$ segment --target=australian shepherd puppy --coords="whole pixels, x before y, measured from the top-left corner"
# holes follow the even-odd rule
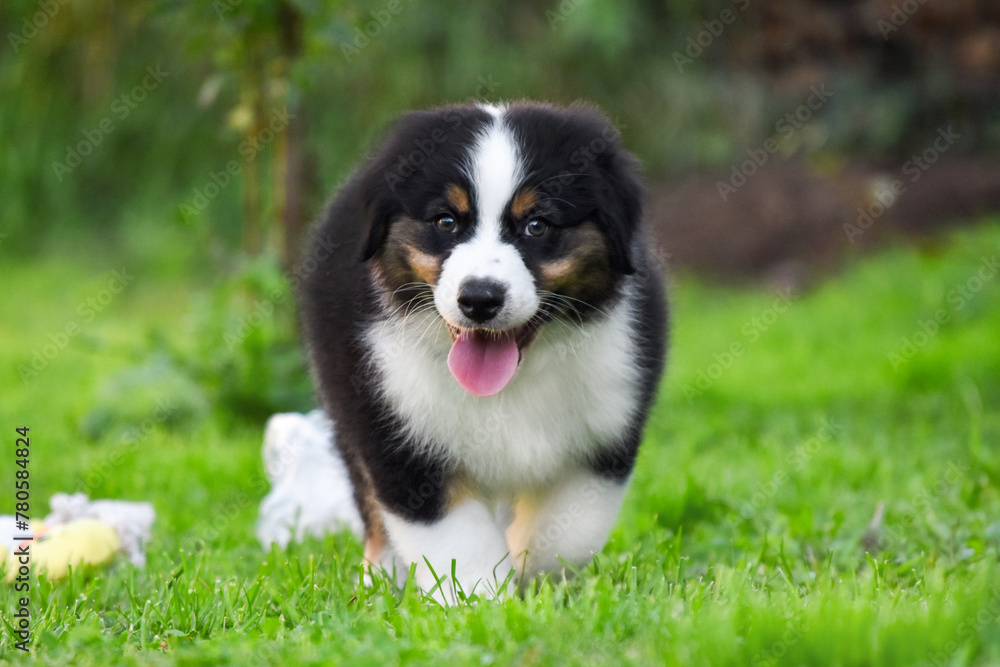
[[[590,107],[518,103],[448,107],[403,115],[380,148],[339,188],[312,241],[332,250],[304,282],[300,300],[306,341],[318,390],[334,423],[336,444],[347,463],[366,530],[365,558],[405,577],[415,562],[416,584],[447,604],[469,594],[498,595],[508,584],[569,563],[584,563],[601,549],[620,509],[663,366],[667,322],[662,277],[642,232],[642,191],[633,157],[621,147],[619,134],[603,115]]]

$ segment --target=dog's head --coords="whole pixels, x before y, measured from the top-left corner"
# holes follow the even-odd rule
[[[632,239],[641,218],[641,187],[637,179],[634,158],[621,147],[617,132],[601,114],[585,106],[562,108],[532,104],[516,104],[508,107],[469,106],[410,113],[402,118],[363,176],[362,189],[368,225],[361,250],[362,260],[374,262],[383,287],[403,313],[433,303],[454,338],[448,364],[460,384],[476,396],[499,392],[513,376],[522,352],[545,323],[559,318],[580,322],[598,312],[618,295],[623,277],[633,272]]]

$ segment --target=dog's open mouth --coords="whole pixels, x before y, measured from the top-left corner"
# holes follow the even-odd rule
[[[503,331],[484,329],[467,329],[448,325],[453,342],[448,358],[449,369],[461,386],[473,395],[482,397],[497,394],[511,381],[517,369],[523,350],[532,342],[543,320],[537,316],[520,327]]]

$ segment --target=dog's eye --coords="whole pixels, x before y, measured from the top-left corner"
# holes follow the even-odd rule
[[[442,231],[452,233],[456,231],[457,227],[457,222],[454,217],[447,215],[441,215],[436,220],[436,226]]]
[[[525,236],[532,237],[539,237],[543,235],[548,228],[547,224],[543,221],[538,219],[531,219],[525,226],[523,232]]]

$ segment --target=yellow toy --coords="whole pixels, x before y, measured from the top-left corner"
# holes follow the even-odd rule
[[[32,573],[45,575],[51,580],[67,576],[70,566],[76,567],[83,564],[103,565],[114,559],[119,553],[127,557],[134,566],[141,567],[145,564],[144,548],[150,537],[156,511],[150,503],[114,500],[91,500],[83,493],[72,494],[56,493],[50,499],[51,513],[42,520],[30,522],[31,533],[16,534],[0,542],[0,574],[9,584],[16,579],[21,582],[23,556],[17,552],[24,545],[29,545],[29,559],[27,566]],[[15,524],[15,516],[0,515],[0,525]],[[18,539],[29,535],[33,538],[29,542]]]
[[[30,570],[37,575],[44,574],[51,580],[62,578],[68,574],[70,566],[77,567],[84,563],[98,565],[110,562],[122,547],[117,531],[108,524],[93,518],[80,518],[62,524],[47,526],[41,522],[32,522],[33,540],[21,544],[29,544]],[[0,560],[6,563],[6,582],[11,583],[17,577],[19,566],[17,555],[6,547],[0,545]]]

